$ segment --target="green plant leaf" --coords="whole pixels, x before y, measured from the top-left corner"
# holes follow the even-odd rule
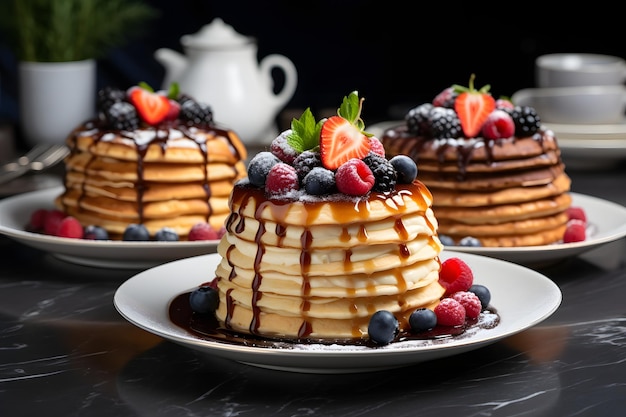
[[[321,129],[323,121],[316,122],[310,108],[307,107],[299,119],[293,118],[291,124],[291,129],[292,131],[287,138],[287,143],[295,150],[300,153],[306,150],[312,150],[319,146],[319,141]]]

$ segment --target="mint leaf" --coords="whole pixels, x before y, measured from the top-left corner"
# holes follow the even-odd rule
[[[293,118],[291,124],[291,133],[287,138],[287,143],[295,150],[300,153],[304,151],[313,149],[319,146],[319,141],[321,129],[322,121],[316,122],[310,108],[307,107],[299,119]]]

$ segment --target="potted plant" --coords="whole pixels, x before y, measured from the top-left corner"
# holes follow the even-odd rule
[[[140,0],[1,0],[0,5],[0,37],[13,52],[18,62],[18,93],[22,133],[31,145],[38,142],[61,142],[75,125],[92,116],[95,110],[96,74],[96,59],[103,57],[114,48],[120,46],[143,31],[149,21],[158,15],[158,11]]]

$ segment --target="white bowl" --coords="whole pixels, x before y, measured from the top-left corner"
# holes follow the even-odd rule
[[[620,57],[608,55],[580,53],[557,53],[539,56],[535,61],[535,74],[537,87],[544,88],[566,87],[599,85],[616,85],[623,84],[626,79],[626,60]]]
[[[624,118],[626,107],[626,87],[622,85],[613,85],[609,86],[595,86],[523,89],[514,93],[511,98],[516,105],[529,106],[534,108],[542,121],[566,124],[604,124],[621,123]]]

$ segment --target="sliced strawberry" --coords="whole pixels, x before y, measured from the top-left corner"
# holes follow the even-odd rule
[[[463,131],[466,137],[471,138],[477,136],[481,131],[483,125],[491,112],[495,109],[496,105],[495,100],[488,91],[491,86],[487,85],[478,90],[475,89],[473,83],[475,77],[473,73],[469,82],[469,88],[465,87],[455,86],[456,91],[460,92],[454,104],[454,107],[460,120]]]
[[[134,105],[142,120],[151,125],[155,125],[163,121],[168,115],[172,106],[169,100],[166,96],[150,91],[140,87],[132,87],[128,93],[130,102]]]
[[[355,126],[341,116],[332,116],[325,121],[321,129],[320,144],[320,154],[324,167],[331,170],[335,170],[344,163],[353,158],[361,159],[368,155],[371,148],[371,144],[369,138],[365,135]]]

